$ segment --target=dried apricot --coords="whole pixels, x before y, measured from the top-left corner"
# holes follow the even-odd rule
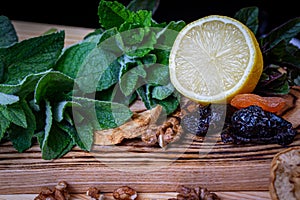
[[[286,103],[284,99],[280,97],[266,97],[251,93],[247,93],[245,94],[239,94],[234,97],[230,102],[231,105],[239,109],[244,108],[249,106],[254,105],[260,106],[263,110],[275,113],[283,109],[284,108]]]

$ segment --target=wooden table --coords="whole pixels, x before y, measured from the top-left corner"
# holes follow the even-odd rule
[[[242,146],[223,144],[219,140],[214,144],[204,144],[198,141],[186,142],[169,150],[164,152],[160,149],[155,149],[141,146],[135,147],[129,144],[114,146],[96,146],[93,151],[97,154],[85,152],[76,147],[70,152],[60,159],[49,161],[41,159],[39,146],[35,145],[23,153],[18,153],[9,142],[0,145],[0,200],[21,199],[33,199],[37,194],[42,186],[54,187],[61,179],[68,182],[73,199],[90,199],[84,194],[89,186],[97,186],[109,199],[113,199],[111,193],[114,189],[122,185],[127,185],[137,190],[139,194],[139,199],[168,199],[176,196],[175,189],[178,185],[197,186],[205,187],[216,193],[224,200],[242,199],[265,200],[270,199],[268,190],[269,184],[270,163],[274,155],[284,148],[276,144],[264,145],[248,145]],[[64,29],[66,34],[65,42],[66,46],[76,43],[93,30],[88,28],[72,27],[48,24],[13,21],[15,27],[20,40],[40,35],[51,28]],[[300,140],[298,136],[291,146],[300,145]],[[205,156],[201,156],[204,151]]]

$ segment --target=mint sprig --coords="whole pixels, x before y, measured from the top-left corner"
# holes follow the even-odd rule
[[[39,144],[43,159],[49,160],[59,158],[76,146],[85,151],[91,151],[93,143],[93,131],[118,127],[130,119],[133,113],[128,107],[137,97],[143,100],[148,109],[161,103],[169,115],[179,106],[178,97],[168,78],[168,56],[173,42],[179,30],[186,25],[183,21],[158,24],[152,19],[152,15],[158,5],[156,1],[143,2],[139,1],[134,1],[127,7],[117,2],[100,0],[98,9],[99,23],[100,28],[90,33],[81,41],[73,45],[64,47],[65,34],[63,30],[52,30],[42,35],[18,42],[17,35],[12,24],[7,17],[1,15],[0,22],[1,30],[0,37],[0,141],[11,141],[17,151],[22,152],[30,148],[35,141]],[[145,99],[143,93],[148,94]]]

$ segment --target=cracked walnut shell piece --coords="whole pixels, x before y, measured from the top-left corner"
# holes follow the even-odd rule
[[[270,193],[272,200],[300,200],[300,146],[297,147],[291,147],[281,151],[274,156],[271,165],[270,189]]]

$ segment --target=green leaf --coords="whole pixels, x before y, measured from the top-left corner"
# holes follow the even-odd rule
[[[31,147],[32,143],[32,138],[36,129],[36,119],[32,111],[28,105],[26,101],[22,101],[21,105],[24,112],[26,116],[26,121],[27,127],[25,128],[15,125],[11,125],[8,130],[8,134],[9,138],[12,142],[14,147],[17,151],[22,152],[26,150]]]
[[[11,46],[5,50],[3,57],[5,68],[7,72],[5,75],[5,81],[4,83],[13,85],[18,84],[27,76],[33,74],[39,73],[47,70],[53,67],[61,53],[64,46],[64,30],[56,33],[45,35],[24,40]]]
[[[169,57],[170,51],[163,49],[154,49],[154,51],[152,51],[156,56],[157,60],[156,63],[160,63],[159,64],[168,66],[169,62]]]
[[[34,99],[36,104],[38,105],[42,99],[51,99],[56,101],[60,101],[62,97],[63,97],[65,96],[63,95],[73,90],[74,84],[74,80],[68,76],[60,72],[56,71],[52,71],[42,76],[44,77],[41,77],[36,86],[36,88],[34,94]]]
[[[19,101],[19,97],[14,95],[7,94],[0,92],[0,105],[9,105],[15,103]]]
[[[4,136],[5,133],[7,129],[10,125],[10,121],[11,120],[7,119],[7,114],[8,116],[7,110],[5,106],[1,106],[0,104],[0,120],[1,118],[0,123],[0,142]]]
[[[80,106],[81,105],[77,103],[72,101],[61,101],[54,105],[54,111],[53,109],[54,118],[57,122],[61,122],[64,118],[64,116],[66,108],[71,108],[76,106]]]
[[[99,22],[101,26],[105,29],[110,29],[115,27],[119,28],[130,16],[133,13],[122,4],[116,1],[112,1],[100,0],[99,7],[98,5],[98,10]]]
[[[174,22],[176,21],[172,21],[163,27],[154,28],[150,29],[156,32],[157,32],[156,35],[157,39],[157,43],[155,46],[155,48],[159,50],[170,51],[177,36],[180,30],[185,27],[186,23],[184,21],[180,21]],[[167,56],[166,58],[168,58]]]
[[[271,61],[275,62],[290,65],[300,69],[300,49],[290,43],[287,43],[283,41],[282,41],[279,43],[270,50],[267,55],[268,55],[268,58],[273,60]]]
[[[55,123],[53,123],[52,109],[49,101],[46,101],[46,125],[43,134],[42,134],[38,136],[38,141],[39,141],[42,153],[42,158],[46,160],[49,160],[54,159],[60,157],[64,153],[70,150],[70,143],[72,142],[71,137],[57,126]]]
[[[132,12],[130,16],[126,19],[126,21],[122,24],[121,25],[118,30],[121,32],[138,28],[144,28],[146,33],[148,32],[146,28],[148,28],[151,26],[152,22],[152,13],[146,10],[140,10],[136,12]]]
[[[114,53],[122,55],[124,47],[122,46],[124,46],[120,32],[115,27],[104,31],[99,39],[99,40],[98,44],[101,45],[101,48],[111,52],[116,52]]]
[[[103,101],[99,101],[91,99],[79,97],[75,97],[72,99],[80,104],[81,104],[82,108],[80,112],[84,116],[90,120],[92,121],[96,121],[99,126],[100,127],[93,127],[96,129],[101,128],[99,129],[103,129],[114,128],[121,125],[131,118],[132,114],[131,110],[126,106],[122,104],[111,102]]]
[[[138,83],[139,78],[145,78],[146,76],[146,72],[141,64],[131,69],[124,74],[122,76],[120,80],[120,85],[119,85],[122,92],[125,96],[128,96],[132,94],[139,86],[143,84],[144,83]]]
[[[263,53],[267,52],[271,49],[273,48],[281,42],[283,42],[282,41],[287,43],[291,41],[291,39],[297,36],[300,32],[300,17],[298,17],[288,21],[275,29],[274,29],[269,33],[267,35],[260,39],[260,42],[262,47]]]
[[[16,33],[15,29],[13,25],[9,19],[8,17],[2,15],[1,17],[0,15],[0,47],[5,47],[10,46],[15,43],[18,42],[18,37]]]
[[[174,92],[174,88],[172,84],[170,82],[168,85],[162,86],[155,86],[152,91],[152,98],[159,99],[157,100],[162,100],[167,98],[169,96]]]
[[[40,73],[35,74],[31,74],[27,76],[18,84],[13,85],[7,84],[0,84],[0,92],[2,92],[8,94],[14,94],[24,99],[35,90],[35,87],[37,83],[41,77],[49,72],[50,70],[49,71],[45,71]]]
[[[23,103],[15,103],[17,104],[8,105],[7,108],[8,116],[11,122],[18,126],[25,128],[27,128],[27,121],[25,112],[24,112],[22,104],[25,104]]]
[[[124,53],[133,58],[139,57],[139,58],[143,57],[148,54],[152,50],[154,50],[154,46],[157,42],[155,33],[153,32],[145,33],[148,31],[144,29],[135,29],[133,30],[127,31],[122,33],[123,41],[124,41],[128,42],[123,45],[125,46]]]
[[[77,77],[75,80],[80,90],[84,92],[85,93],[92,93],[96,92],[97,87],[99,81],[105,72],[109,67],[117,58],[112,52],[106,51],[101,48],[101,46],[98,47],[93,49],[88,55],[85,59],[83,63],[78,71]]]
[[[256,87],[254,91],[254,93],[259,94],[265,96],[280,95],[287,94],[289,91],[288,77],[286,73],[282,73],[280,69],[280,66],[274,65],[267,65],[269,66],[265,66],[264,70]]]
[[[89,123],[85,123],[78,125],[77,123],[76,130],[74,126],[72,126],[65,124],[61,124],[61,123],[57,125],[69,135],[77,146],[83,150],[88,151],[90,151],[92,147],[93,143],[93,125]]]
[[[120,74],[121,67],[118,61],[116,60],[110,64],[109,65],[104,71],[102,75],[101,76],[100,80],[98,82],[96,91],[102,91],[109,88],[118,82]]]
[[[154,108],[156,104],[157,104],[161,105],[166,112],[167,116],[168,115],[172,113],[178,108],[179,104],[179,100],[175,95],[171,95],[166,98],[162,100],[159,100],[155,101],[157,100],[153,101],[156,103],[153,106]]]
[[[80,43],[70,47],[64,51],[63,55],[60,57],[54,69],[59,71],[63,73],[68,76],[72,77],[74,80],[77,76],[78,70],[79,70],[89,53],[96,47],[96,43],[85,42],[84,43]]]
[[[169,71],[168,66],[164,65],[157,64],[152,66],[151,66],[147,72],[147,83],[153,85],[166,85],[170,82],[169,77]]]
[[[256,34],[259,26],[259,22],[258,18],[259,14],[259,8],[254,6],[252,7],[246,7],[239,10],[234,16],[234,18],[238,20],[244,24],[255,34]]]

